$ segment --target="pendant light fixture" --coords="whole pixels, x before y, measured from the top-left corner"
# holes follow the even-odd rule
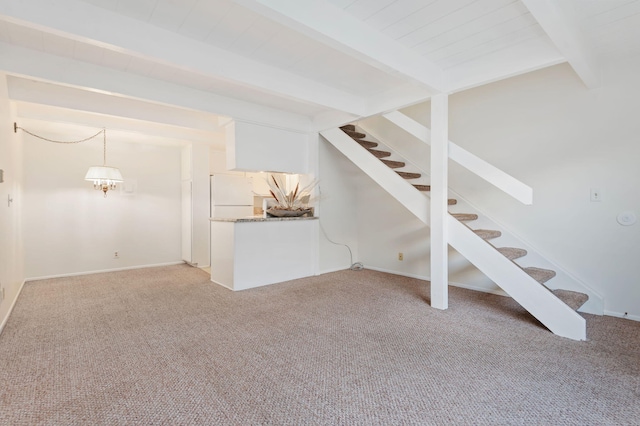
[[[106,166],[106,129],[104,128],[96,134],[84,139],[76,141],[59,141],[46,138],[35,134],[19,126],[14,121],[14,133],[17,133],[17,130],[21,130],[30,135],[45,141],[62,144],[74,144],[84,142],[94,138],[101,134],[103,135],[103,166],[90,166],[85,176],[85,180],[93,182],[94,189],[101,190],[106,198],[108,190],[112,190],[116,188],[117,183],[123,182],[123,178],[119,169],[115,167]]]
[[[108,189],[115,189],[117,183],[123,182],[122,174],[118,168],[107,166],[106,161],[106,129],[102,129],[103,137],[103,166],[90,166],[85,176],[85,180],[93,182],[94,189],[103,191],[105,199],[106,198]]]

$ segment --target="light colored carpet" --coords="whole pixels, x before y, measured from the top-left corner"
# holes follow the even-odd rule
[[[450,288],[450,310],[441,311],[428,307],[428,282],[371,271],[346,271],[235,293],[209,282],[207,274],[198,269],[181,265],[27,283],[0,340],[0,425],[170,424],[191,425],[309,424],[326,425],[439,425],[468,424],[605,425],[640,424],[640,323],[607,317],[587,316],[589,341],[578,342],[554,336],[509,298]]]

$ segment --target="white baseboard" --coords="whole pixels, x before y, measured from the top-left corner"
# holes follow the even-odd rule
[[[450,281],[449,284],[451,286],[462,288],[475,291],[492,294],[509,297],[504,291],[500,290],[494,290],[481,287],[454,282]],[[390,270],[382,268],[372,267],[365,268],[381,272],[413,278],[423,280],[430,281],[430,277],[424,275],[410,274],[403,272]]]
[[[391,270],[389,269],[382,268],[370,266],[366,266],[365,269],[367,269],[390,274],[397,275],[423,280],[429,280],[428,277],[421,275],[405,273],[405,272]]]
[[[610,316],[627,319],[635,321],[640,321],[640,316],[636,315],[629,315],[622,312],[609,311],[605,310],[604,315]]]
[[[349,266],[345,266],[347,267],[339,268],[335,268],[323,270],[319,271],[317,275],[321,275],[325,274],[330,273],[347,270],[349,269]]]
[[[454,282],[450,282],[448,283],[452,286],[480,292],[497,295],[507,297],[511,297],[501,289],[494,290],[496,289],[489,289],[481,287]]]
[[[166,266],[176,265],[186,263],[183,261],[177,261],[175,262],[171,262],[154,264],[140,265],[127,267],[99,270],[78,272],[46,276],[34,277],[29,277],[24,281],[35,281],[56,278],[61,278],[75,276],[87,275],[110,272],[138,269],[157,267]]]
[[[11,314],[20,295],[26,281],[25,279],[21,284],[15,297],[11,304],[11,305],[5,317],[0,324],[0,334],[1,334]]]
[[[454,282],[449,282],[449,285],[470,290],[502,296],[510,297],[508,294],[501,290],[493,290],[481,287]],[[430,277],[428,276],[413,274],[409,274],[404,272],[369,266],[364,269],[368,269],[390,274],[404,276],[423,280],[430,281]],[[610,311],[605,310],[602,314],[609,316],[627,319],[635,321],[640,321],[640,315],[630,315],[622,312]]]

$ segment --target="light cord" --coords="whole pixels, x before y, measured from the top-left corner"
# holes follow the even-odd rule
[[[106,146],[106,128],[103,128],[102,132],[103,134],[103,166],[106,166],[107,162],[106,161],[106,151],[107,153]]]
[[[343,246],[347,248],[349,252],[350,258],[350,264],[351,262],[350,270],[359,271],[364,269],[364,265],[360,262],[353,262],[353,258],[352,251],[348,245],[342,243],[338,243],[332,240],[327,236],[326,232],[323,227],[321,221],[319,221],[320,227],[325,238],[331,243],[335,245]]]
[[[35,134],[28,130],[21,127],[14,123],[14,133],[17,133],[18,129],[32,136],[45,141],[54,143],[63,144],[75,144],[84,142],[94,138],[102,134],[104,135],[105,155],[105,162],[106,160],[106,130],[104,128],[95,134],[84,139],[76,141],[60,141],[51,139]]]
[[[335,245],[343,246],[347,248],[349,252],[351,265],[349,269],[355,271],[360,271],[364,269],[364,265],[360,262],[353,262],[353,256],[351,248],[346,244],[336,242],[329,238],[322,224],[321,219],[319,221],[320,228],[326,240]],[[318,190],[321,196],[322,191],[319,185]]]

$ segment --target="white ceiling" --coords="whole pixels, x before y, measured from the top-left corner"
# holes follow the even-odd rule
[[[426,100],[436,91],[454,92],[567,61],[589,88],[598,86],[599,65],[624,55],[640,55],[640,0],[159,0],[3,0],[0,4],[0,70],[9,74],[10,95],[17,101],[110,116],[166,124],[168,110],[181,117],[194,116],[175,127],[187,130],[201,120],[215,123],[220,115],[304,131],[318,130]],[[22,108],[26,120],[34,108]]]

